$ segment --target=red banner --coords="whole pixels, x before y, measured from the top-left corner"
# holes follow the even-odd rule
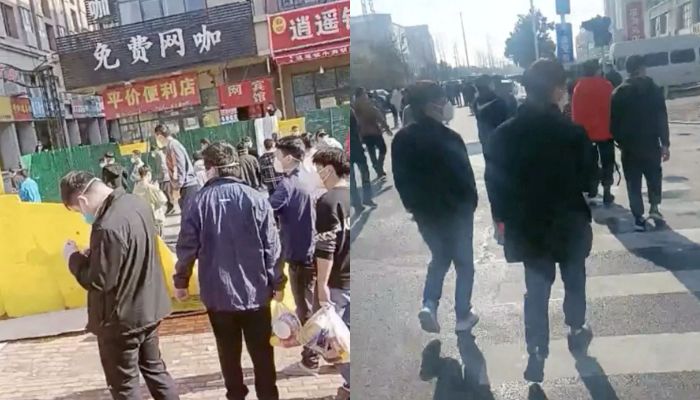
[[[637,40],[645,38],[644,27],[644,4],[640,1],[628,3],[626,6],[627,40]]]
[[[260,79],[248,80],[236,83],[219,86],[218,91],[220,104],[220,108],[227,109],[251,106],[257,104],[275,103],[275,98],[273,84],[271,78],[262,78]]]
[[[25,97],[13,97],[11,101],[13,116],[14,121],[29,121],[33,120],[33,118],[29,99]]]
[[[292,52],[300,49],[332,43],[345,42],[349,45],[350,41],[350,0],[343,0],[336,2],[298,9],[283,13],[268,16],[268,23],[270,31],[270,44],[272,55],[276,58],[286,52]]]
[[[156,112],[200,104],[200,98],[196,72],[173,77],[169,77],[140,82],[106,89],[103,93],[105,118],[109,120],[142,113]]]

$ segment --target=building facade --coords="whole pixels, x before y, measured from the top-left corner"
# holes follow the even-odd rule
[[[694,0],[666,0],[662,1],[650,2],[648,12],[649,36],[652,37],[669,36],[700,33],[699,15],[700,11],[700,1]]]
[[[611,18],[611,31],[613,35],[613,42],[643,39],[649,37],[649,25],[647,0],[605,0],[605,15]]]
[[[418,25],[416,26],[409,26],[405,28],[408,53],[408,60],[409,64],[414,71],[416,76],[430,76],[433,69],[437,64],[437,60],[434,41],[429,29],[428,25]]]

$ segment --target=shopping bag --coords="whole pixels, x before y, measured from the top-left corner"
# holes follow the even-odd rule
[[[270,343],[274,346],[284,347],[286,348],[300,346],[298,339],[298,335],[301,329],[301,323],[296,314],[289,309],[284,303],[275,303],[272,313],[272,328],[273,334]]]
[[[328,363],[345,363],[350,361],[350,334],[349,329],[342,319],[337,313],[332,305],[325,305],[312,316],[302,328],[299,334],[299,342],[306,347],[321,355]]]

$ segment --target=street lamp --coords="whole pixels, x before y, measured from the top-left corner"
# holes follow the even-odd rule
[[[538,41],[537,26],[536,17],[535,13],[534,0],[530,0],[530,8],[532,24],[532,28],[534,41],[535,59],[536,60],[540,59],[539,58],[539,52]]]

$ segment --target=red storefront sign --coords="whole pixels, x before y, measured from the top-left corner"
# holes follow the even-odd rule
[[[142,113],[149,113],[201,104],[196,73],[190,73],[171,77],[162,78],[106,89],[103,93],[105,119],[109,120]]]
[[[342,55],[346,55],[350,54],[350,43],[336,43],[319,47],[315,47],[311,49],[304,49],[283,54],[276,58],[275,61],[280,65],[316,60],[317,59]]]
[[[628,3],[626,6],[626,14],[627,40],[637,40],[645,38],[644,27],[644,4],[640,1]]]
[[[33,120],[31,108],[29,99],[25,97],[13,97],[11,101],[13,116],[14,121],[31,121]]]
[[[273,57],[277,60],[289,60],[289,53],[299,54],[303,50],[315,55],[316,51],[310,50],[321,50],[318,58],[322,58],[323,50],[332,44],[338,45],[343,44],[349,47],[350,41],[350,0],[344,0],[331,3],[308,7],[274,15],[268,16],[268,24],[270,28],[270,44]],[[326,57],[333,56],[328,52]]]
[[[219,86],[218,91],[220,104],[220,108],[224,109],[228,109],[251,106],[257,104],[265,104],[271,102],[275,102],[273,83],[271,78],[263,78],[259,79],[248,80],[236,83]]]

